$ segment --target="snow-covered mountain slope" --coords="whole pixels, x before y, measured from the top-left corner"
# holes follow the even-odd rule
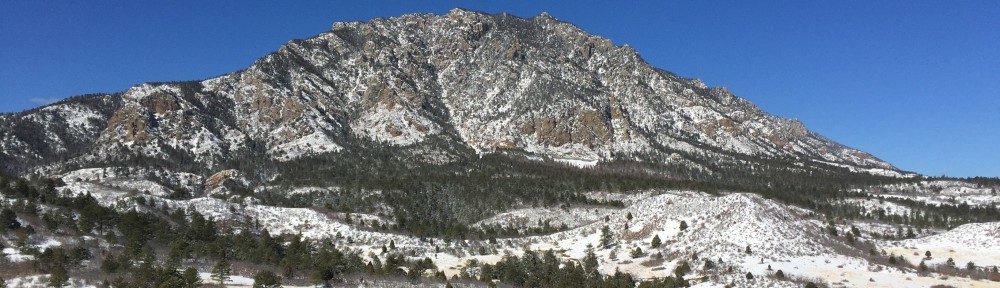
[[[981,184],[967,181],[949,180],[926,180],[926,181],[881,185],[870,188],[868,192],[872,194],[890,199],[906,199],[933,205],[948,204],[952,205],[965,204],[972,206],[989,206],[1000,202],[1000,185],[993,185]]]
[[[334,24],[331,30],[308,39],[292,41],[243,70],[202,81],[143,84],[118,93],[82,96],[28,111],[0,116],[0,159],[8,173],[59,172],[114,163],[179,166],[184,172],[225,170],[226,163],[252,155],[281,162],[332,153],[351,153],[357,146],[388,145],[394,147],[427,146],[425,161],[449,161],[455,153],[517,150],[585,163],[623,158],[660,162],[734,161],[746,158],[812,165],[842,166],[857,171],[895,172],[896,168],[868,154],[839,144],[806,129],[803,123],[770,115],[724,88],[711,88],[697,80],[684,78],[648,65],[634,49],[591,34],[547,14],[526,18],[456,9],[445,15],[418,14]]]

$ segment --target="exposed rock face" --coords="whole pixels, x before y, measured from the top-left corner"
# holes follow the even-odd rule
[[[0,116],[0,160],[24,163],[6,170],[17,173],[42,166],[57,169],[61,164],[88,165],[135,155],[168,161],[189,161],[211,170],[231,159],[236,151],[260,151],[273,159],[281,161],[340,151],[346,146],[380,142],[397,146],[423,145],[432,139],[448,139],[480,153],[511,148],[560,158],[603,160],[618,158],[668,159],[680,153],[690,157],[739,154],[765,159],[782,159],[810,163],[820,161],[865,168],[896,169],[869,154],[840,145],[806,129],[800,122],[771,116],[723,88],[711,88],[696,80],[684,78],[648,65],[633,49],[590,34],[546,14],[527,19],[504,14],[493,15],[457,9],[445,15],[414,14],[393,18],[334,24],[332,30],[309,39],[292,41],[241,71],[198,82],[144,84],[113,95],[93,95],[19,113]]]

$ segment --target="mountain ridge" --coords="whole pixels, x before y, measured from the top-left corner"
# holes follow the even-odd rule
[[[835,142],[807,129],[800,121],[773,116],[728,91],[651,66],[629,45],[618,45],[544,13],[531,18],[454,9],[446,15],[416,14],[358,22],[336,22],[331,30],[307,39],[293,40],[241,70],[206,80],[141,84],[117,93],[76,97],[34,109],[0,116],[1,159],[22,164],[6,172],[19,174],[31,170],[62,171],[68,162],[83,167],[126,159],[153,158],[168,162],[191,161],[210,171],[220,170],[237,155],[263,155],[277,162],[341,151],[352,143],[422,148],[438,151],[422,158],[429,163],[454,161],[469,148],[477,154],[512,150],[559,159],[594,161],[629,159],[658,163],[671,162],[693,163],[710,159],[738,163],[737,156],[799,163],[808,166],[844,166],[848,169],[900,175],[897,168],[869,154]]]

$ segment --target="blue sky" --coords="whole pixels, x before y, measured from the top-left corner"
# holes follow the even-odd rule
[[[333,22],[361,20],[419,12],[442,14],[455,7],[529,17],[547,11],[590,32],[633,47],[654,66],[703,81],[712,86],[724,86],[775,115],[800,119],[811,129],[837,141],[871,153],[904,169],[931,175],[972,176],[1000,176],[1000,62],[1000,1],[657,1],[635,2],[607,1],[466,1],[160,1],[137,3],[130,1],[4,1],[0,6],[0,112],[12,112],[32,108],[57,99],[86,93],[119,91],[142,82],[204,79],[237,70],[295,38],[307,38],[329,29]]]

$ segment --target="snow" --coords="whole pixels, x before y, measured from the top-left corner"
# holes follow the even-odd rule
[[[314,132],[303,137],[275,146],[269,149],[268,153],[282,161],[287,161],[307,156],[340,151],[342,147],[334,142],[330,137],[323,133],[319,132]]]
[[[248,277],[236,275],[232,275],[229,280],[224,282],[226,286],[251,286],[254,284],[254,280]],[[205,283],[218,284],[218,282],[212,279],[212,273],[208,272],[200,272],[198,275],[202,282]]]
[[[596,207],[573,207],[565,209],[561,208],[529,208],[519,209],[498,214],[492,217],[477,222],[472,226],[490,225],[494,225],[522,227],[537,227],[539,221],[548,221],[551,227],[556,228],[564,225],[573,228],[592,223],[603,219],[604,216],[609,214],[619,209],[604,207]]]
[[[2,248],[2,252],[4,256],[8,261],[15,262],[22,262],[32,260],[34,259],[34,256],[22,254],[21,252],[14,248]]]
[[[844,202],[856,205],[864,208],[867,213],[876,214],[877,209],[882,209],[886,215],[896,215],[905,216],[912,212],[909,207],[885,200],[865,198],[850,198],[844,200]]]
[[[1000,203],[1000,187],[987,186],[963,181],[935,180],[933,181],[925,181],[874,186],[869,189],[873,195],[891,199],[906,199],[933,205],[947,204],[951,205],[966,204],[970,206],[986,206]]]
[[[414,253],[416,258],[429,257],[449,276],[458,274],[468,260],[474,259],[482,263],[496,263],[505,252],[520,255],[525,247],[538,252],[553,250],[562,261],[580,261],[591,248],[599,258],[601,273],[611,274],[618,270],[643,278],[670,276],[674,268],[683,261],[689,261],[693,267],[700,268],[703,263],[688,259],[696,252],[701,259],[723,260],[720,267],[733,267],[739,275],[749,272],[759,275],[769,274],[767,267],[800,277],[821,278],[830,283],[846,286],[906,287],[945,284],[963,288],[988,284],[963,278],[921,277],[914,273],[869,263],[861,257],[867,253],[846,245],[841,238],[832,238],[824,232],[822,219],[807,219],[812,212],[806,209],[788,206],[753,194],[734,193],[717,196],[692,191],[654,190],[625,193],[594,192],[584,193],[588,198],[607,201],[614,200],[626,204],[624,208],[597,206],[519,208],[496,215],[475,224],[509,224],[533,228],[541,219],[556,227],[566,224],[569,230],[546,235],[498,239],[498,245],[482,241],[462,240],[447,242],[442,239],[420,238],[371,230],[359,224],[392,223],[375,215],[352,214],[353,223],[346,223],[344,214],[308,208],[292,208],[233,203],[209,197],[186,200],[170,200],[154,195],[140,195],[94,182],[72,181],[64,188],[71,193],[90,193],[102,203],[122,210],[137,207],[132,197],[145,197],[158,207],[165,204],[173,208],[192,208],[215,220],[255,220],[273,235],[299,234],[309,239],[329,239],[339,247],[357,251],[364,255],[381,253],[382,246],[394,241],[399,253]],[[952,256],[960,266],[971,260],[979,265],[999,265],[1000,249],[1000,222],[965,225],[937,235],[895,242],[878,241],[879,248],[917,262],[921,256],[910,256],[915,252],[932,251],[936,257],[928,262],[935,265]],[[765,277],[751,283],[737,277],[708,273],[696,268],[695,275],[710,275],[745,286],[765,285],[777,287],[794,286]],[[885,201],[852,198],[844,201],[860,204],[868,209],[880,208],[906,214],[904,207]],[[601,230],[606,224],[615,236],[611,247],[599,247]],[[883,224],[857,222],[864,231],[894,231],[895,227]],[[76,171],[64,177],[93,177],[101,170]],[[336,188],[300,187],[287,189],[297,194]],[[8,259],[26,260],[14,250],[5,250]],[[650,240],[657,235],[663,243],[659,248],[650,248]],[[634,259],[628,254],[638,246],[646,253]],[[39,247],[59,245],[60,241],[40,242]],[[250,285],[243,277],[232,285]],[[749,256],[742,251],[749,245],[754,252]],[[488,255],[478,255],[479,247],[484,247]],[[681,220],[689,226],[686,230],[679,229]],[[652,258],[657,252],[663,255],[662,261]],[[704,282],[698,287],[712,287]],[[630,212],[632,220],[625,219]]]
[[[924,259],[924,253],[928,251],[932,252],[932,258],[925,261],[929,265],[936,265],[943,264],[949,257],[954,259],[956,266],[963,267],[969,260],[980,266],[1000,266],[1000,222],[992,222],[988,223],[975,223],[962,225],[944,233],[919,238],[900,241],[890,241],[883,243],[887,252],[903,256],[914,265]]]
[[[552,160],[554,160],[557,162],[564,163],[575,167],[582,168],[590,168],[594,167],[598,164],[598,160],[575,159],[556,158]]]
[[[366,113],[352,124],[352,128],[354,132],[367,137],[375,141],[384,142],[399,146],[404,146],[423,141],[427,136],[439,133],[441,129],[437,124],[421,116],[410,108],[402,107],[402,104],[397,104],[391,108],[387,108],[385,105],[379,104],[371,112]]]

